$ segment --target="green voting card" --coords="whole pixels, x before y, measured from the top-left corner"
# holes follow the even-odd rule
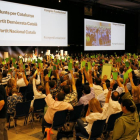
[[[11,69],[7,72],[11,73],[12,71],[12,69]]]
[[[23,64],[23,68],[25,71],[25,64]]]
[[[132,72],[132,69],[131,68],[126,71],[128,74]]]
[[[5,62],[3,60],[2,64],[5,65]]]
[[[85,61],[82,61],[82,67],[84,67],[86,63]]]
[[[70,59],[70,63],[73,63],[73,59]]]
[[[39,64],[40,62],[41,64],[41,60],[40,59],[37,60]]]
[[[15,69],[16,67],[17,69],[17,65],[16,64],[13,65]]]
[[[56,70],[56,66],[54,64],[53,69],[54,70]]]
[[[125,66],[128,67],[129,67],[129,62],[125,62]]]
[[[6,58],[6,63],[10,62],[9,61],[9,58]]]
[[[132,71],[131,67],[130,69],[128,69],[124,75],[124,79],[123,83],[125,83],[126,79],[128,79],[128,74],[132,72]]]
[[[20,64],[22,64],[22,59],[20,59]]]
[[[138,61],[139,65],[140,68],[140,61]]]
[[[52,70],[53,69],[50,69],[48,75],[48,77],[50,77]]]
[[[88,66],[85,67],[87,73],[88,70]]]
[[[121,57],[119,57],[118,60],[118,62],[121,62]]]
[[[62,62],[65,62],[65,59],[62,59]]]
[[[126,72],[123,76],[123,82],[124,84],[127,78],[128,80],[128,73]]]
[[[58,58],[57,61],[58,65],[60,62],[60,60]]]
[[[114,72],[112,73],[113,75],[113,79],[116,80],[117,80],[118,72]]]
[[[88,62],[88,70],[92,69],[91,68],[91,64],[92,63]]]
[[[68,69],[69,71],[72,70],[72,63],[68,63]]]
[[[36,65],[37,69],[39,65],[38,66],[38,62]]]
[[[40,64],[41,69],[43,69],[43,63]]]
[[[16,59],[14,58],[13,57],[12,63],[15,63]]]
[[[106,75],[108,80],[109,79],[111,78],[111,73],[112,65],[110,64],[104,64],[102,69],[102,73],[101,77],[102,79],[104,75]]]
[[[95,63],[94,61],[92,64],[93,68],[95,64]]]
[[[32,63],[35,64],[35,60],[33,60]]]

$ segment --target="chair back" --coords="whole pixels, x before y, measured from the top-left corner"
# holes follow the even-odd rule
[[[85,117],[88,109],[88,105],[85,105],[85,107],[84,105],[81,113],[81,117]]]
[[[31,101],[29,101],[27,102],[17,103],[16,106],[16,111],[15,118],[26,116],[30,113],[29,112]]]
[[[96,138],[100,137],[103,132],[103,131],[105,125],[105,121],[107,120],[98,120],[94,122],[92,127],[91,132],[90,140],[92,140]]]
[[[64,111],[59,111],[55,113],[53,120],[53,124],[52,128],[55,129],[62,127],[66,121],[66,117],[67,117],[68,110],[62,110]]]
[[[35,99],[34,102],[33,106],[34,110],[33,112],[36,113],[44,113],[44,108],[46,104],[45,99],[46,98],[43,98],[39,99]]]
[[[122,114],[122,112],[118,112],[120,113],[112,114],[109,118],[109,119],[107,123],[107,127],[106,131],[112,131],[114,129],[114,125],[117,118],[118,119]]]
[[[19,93],[20,91],[23,96],[23,101],[25,101],[25,97],[26,91],[27,86],[23,87],[20,87],[19,91]]]
[[[78,118],[79,119],[81,117],[81,113],[83,108],[83,105],[79,105],[81,106],[75,106],[73,111],[70,111],[69,117],[70,117],[69,121],[72,122],[76,122]]]
[[[140,104],[136,104],[138,115],[140,111]]]

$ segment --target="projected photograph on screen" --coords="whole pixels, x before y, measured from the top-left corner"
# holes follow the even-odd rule
[[[85,36],[84,34],[85,42],[85,50],[125,50],[125,24],[114,23],[102,21],[93,20],[85,19]]]
[[[38,7],[26,5],[14,3],[2,1],[0,1],[0,46],[66,46],[68,45],[67,38],[67,12],[65,11],[58,10]]]

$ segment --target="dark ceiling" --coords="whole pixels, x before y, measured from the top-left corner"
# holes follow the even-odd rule
[[[103,6],[106,6],[114,9],[117,8],[115,9],[119,9],[135,12],[140,12],[140,0],[60,0],[61,2],[66,4],[66,3],[70,1],[78,3],[82,3],[86,5],[90,5],[99,4]],[[54,4],[59,3],[59,0],[37,0],[33,1],[25,0],[6,0],[4,1],[9,1],[13,2],[22,3],[33,5],[39,4],[39,5],[41,4],[50,3],[54,5]]]
[[[134,12],[140,12],[140,0],[69,0],[71,1],[80,2],[90,5],[95,4],[97,3],[102,5],[107,6],[114,8],[126,10]]]

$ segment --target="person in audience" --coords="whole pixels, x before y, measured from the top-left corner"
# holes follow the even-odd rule
[[[10,116],[10,115],[14,115],[17,102],[18,103],[24,102],[23,101],[22,96],[19,94],[17,88],[13,88],[12,91],[12,96],[9,96],[7,99],[7,122],[9,122]],[[9,127],[9,124],[8,125]]]
[[[23,77],[22,73],[18,73],[17,88],[18,86],[18,88],[27,86],[25,82],[25,78],[24,80],[25,77]]]
[[[38,85],[36,89],[36,85],[35,80],[36,74],[36,72],[33,77],[33,87],[34,97],[32,101],[31,102],[31,109],[33,107],[34,101],[35,99],[39,99],[47,97],[46,96],[46,95],[42,93],[43,89],[42,85]]]
[[[6,92],[3,86],[4,85],[0,85],[0,139],[3,140],[8,140],[8,137],[6,127],[5,128],[6,120],[7,106],[7,101]],[[2,73],[0,73],[0,84],[2,81]]]
[[[102,80],[103,91],[104,89],[103,93],[102,93],[99,95],[98,95],[97,99],[100,103],[102,107],[104,106],[106,97],[109,89],[110,87],[110,81],[108,80],[106,75],[105,75]],[[107,88],[106,89],[106,87],[107,87]]]
[[[136,87],[133,81],[132,74],[131,72],[129,75],[130,82],[132,87],[132,94],[133,100],[137,107],[138,115],[140,111],[140,84],[137,86]]]
[[[78,120],[77,122],[78,126],[76,129],[76,131],[80,131],[83,135],[88,136],[91,134],[92,124],[93,126],[94,121],[99,120],[104,120],[106,119],[106,115],[105,115],[108,108],[109,101],[111,94],[112,89],[114,84],[115,84],[115,83],[114,79],[113,81],[111,81],[110,85],[110,89],[106,98],[106,101],[104,106],[103,107],[102,109],[100,106],[100,104],[98,100],[93,98],[90,102],[89,105],[90,113],[89,113],[88,117],[87,115],[85,119],[87,123],[86,124],[83,120],[79,119]],[[92,111],[93,111],[95,112],[90,112]]]
[[[88,54],[84,53],[84,54],[79,55],[79,59],[75,54],[73,56],[65,58],[65,63],[61,59],[59,64],[55,64],[54,60],[46,61],[44,57],[43,63],[43,67],[41,67],[41,64],[33,61],[23,63],[15,62],[17,68],[13,65],[10,59],[8,63],[4,64],[0,60],[0,71],[3,74],[2,81],[0,81],[0,86],[4,83],[6,94],[9,99],[16,95],[16,93],[18,97],[17,90],[14,94],[12,91],[16,88],[25,87],[25,94],[23,100],[26,99],[25,101],[32,100],[31,107],[33,107],[34,100],[39,98],[45,99],[48,106],[47,112],[45,114],[43,122],[43,126],[48,124],[52,124],[54,115],[56,111],[65,110],[72,110],[75,106],[83,104],[84,105],[88,105],[88,109],[85,120],[89,124],[84,124],[84,122],[80,120],[77,121],[80,128],[76,130],[81,132],[86,135],[89,136],[94,121],[99,120],[106,119],[106,123],[111,115],[123,111],[124,114],[116,121],[113,133],[113,139],[133,139],[136,137],[137,129],[137,116],[136,109],[134,103],[136,104],[139,113],[140,108],[139,79],[140,75],[139,70],[139,65],[138,61],[140,57],[136,58],[135,55],[129,55],[128,58],[126,54],[122,55],[114,55],[92,54]],[[118,72],[118,78],[115,83],[115,85],[113,80],[114,78],[112,74],[110,80],[106,75],[101,78],[103,65],[105,63],[111,64],[114,68],[109,72]],[[127,69],[131,70],[131,67],[133,75],[129,73],[130,82],[126,84],[122,84],[125,80]],[[132,91],[132,98],[129,93],[129,100],[123,100],[128,94],[124,93],[127,85],[130,92]],[[2,93],[2,98],[0,97],[0,110],[3,105],[5,110],[5,103],[1,105],[4,99],[4,95]],[[68,70],[72,58],[72,70]],[[89,61],[92,65],[90,70],[87,64]],[[48,72],[51,68],[53,70],[48,78]],[[83,60],[86,62],[85,66],[81,65]],[[125,62],[129,62],[130,67],[126,66]],[[10,69],[10,65],[12,70],[12,74],[8,73]],[[25,72],[23,69],[23,64],[25,64]],[[121,62],[118,62],[118,60],[121,56]],[[119,125],[122,126],[119,130]],[[56,70],[53,69],[55,65]],[[44,127],[41,129],[44,130]],[[133,106],[135,109],[134,111]]]
[[[49,81],[50,91],[53,98],[55,99],[56,94],[61,90],[60,84],[60,80],[58,72],[58,70],[53,71],[57,74],[56,75],[57,81],[53,80],[51,80]]]
[[[73,74],[73,73],[72,69],[70,72],[72,77],[72,93],[71,91],[71,87],[68,85],[63,86],[63,90],[65,94],[65,97],[64,102],[70,103],[73,105],[71,106],[76,106],[78,103],[77,97],[77,93],[76,89],[75,82]]]
[[[122,79],[123,77],[124,67],[122,65],[119,69],[119,74]]]
[[[33,90],[33,78],[30,78],[29,82],[26,88],[25,95],[25,100],[27,101],[29,101],[33,100],[34,93]]]
[[[12,91],[13,88],[16,88],[16,80],[15,79],[17,78],[13,79],[15,78],[10,78],[12,79],[9,79],[6,87],[5,88],[7,97],[12,95],[11,91]]]
[[[89,85],[84,85],[83,92],[84,92],[82,97],[80,99],[78,105],[84,104],[82,105],[87,105],[91,99],[95,97],[93,86],[92,77],[92,71],[90,71],[89,74]],[[82,73],[82,81],[84,81],[84,77]]]
[[[94,73],[95,80],[93,86],[93,87],[95,94],[95,98],[97,98],[99,94],[100,95],[102,92],[103,94],[103,88],[101,86],[101,80],[98,76],[97,78],[97,70],[98,70],[96,66]]]
[[[45,114],[44,119],[42,123],[42,131],[44,134],[44,126],[48,126],[48,125],[53,123],[53,120],[55,112],[65,110],[73,110],[73,107],[70,103],[64,102],[65,94],[62,92],[58,92],[58,93],[55,98],[55,100],[53,99],[51,93],[50,95],[49,84],[49,79],[48,75],[45,76],[46,86],[46,95],[47,95],[45,99],[46,103],[48,106],[47,112]]]
[[[1,84],[5,86],[6,86],[8,81],[11,77],[11,74],[6,71],[8,70],[3,70],[2,76],[2,80]]]
[[[132,98],[132,97],[129,92],[126,85],[128,81],[128,79],[127,79],[124,85],[125,86],[123,86],[119,80],[117,80],[118,83],[120,87],[123,87],[125,88],[125,94],[121,97],[122,99],[121,108],[122,106],[123,115],[115,121],[115,125],[113,131],[113,138],[111,139],[116,140],[125,140],[123,139],[128,140],[135,140],[137,137],[139,130],[139,119],[137,111],[136,106]],[[131,78],[131,75],[130,76]]]

